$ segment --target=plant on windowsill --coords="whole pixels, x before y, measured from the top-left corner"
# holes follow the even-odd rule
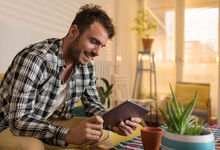
[[[167,127],[167,128],[164,132],[162,139],[162,147],[165,147],[169,149],[178,149],[182,150],[186,149],[201,150],[214,150],[215,145],[214,140],[214,134],[209,131],[201,126],[198,125],[198,122],[196,118],[192,116],[191,115],[195,105],[197,97],[197,90],[194,97],[192,101],[184,108],[183,106],[183,102],[181,102],[181,106],[179,106],[176,100],[176,98],[171,85],[170,84],[171,94],[172,92],[173,101],[168,102],[167,100],[166,103],[166,113],[165,110],[160,108],[160,111],[166,123]]]
[[[154,39],[151,38],[152,35],[156,33],[157,29],[156,22],[156,20],[151,17],[150,16],[147,10],[142,10],[138,12],[138,16],[135,19],[135,26],[131,29],[134,30],[135,30],[140,38],[142,38],[142,42],[144,50],[147,51],[151,51],[152,44],[154,40]]]
[[[106,88],[102,87],[97,87],[98,95],[99,93],[100,100],[103,105],[105,105],[107,101],[107,108],[110,108],[110,96],[112,92],[113,84],[111,84],[104,78],[100,78],[104,83]]]

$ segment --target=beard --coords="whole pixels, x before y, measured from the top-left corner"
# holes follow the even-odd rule
[[[70,56],[73,63],[76,64],[86,65],[89,61],[90,57],[89,58],[88,50],[87,50],[84,48],[80,46],[79,45],[80,37],[77,37],[70,45],[68,49],[68,55]]]

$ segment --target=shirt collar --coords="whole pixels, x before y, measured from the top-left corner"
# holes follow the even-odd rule
[[[58,66],[61,67],[66,67],[66,66],[63,53],[63,40],[65,39],[61,38],[63,39],[58,40]]]

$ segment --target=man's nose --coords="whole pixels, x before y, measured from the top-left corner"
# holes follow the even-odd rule
[[[92,53],[93,57],[98,56],[99,56],[101,48],[101,46],[96,46],[95,49],[93,49]]]

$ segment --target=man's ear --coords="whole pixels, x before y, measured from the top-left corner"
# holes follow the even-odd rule
[[[68,33],[71,39],[74,40],[75,40],[78,35],[79,35],[79,31],[77,25],[75,24],[71,26],[69,30],[69,33]]]

